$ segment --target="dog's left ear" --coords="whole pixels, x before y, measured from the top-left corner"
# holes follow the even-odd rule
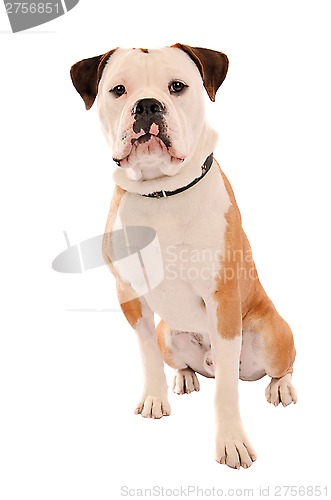
[[[213,101],[215,101],[215,96],[218,89],[224,80],[227,73],[229,62],[227,57],[224,53],[204,48],[188,46],[178,43],[172,46],[174,48],[178,48],[182,50],[194,61],[200,72],[204,85],[209,97]]]
[[[98,92],[98,85],[102,75],[103,70],[107,62],[116,49],[112,50],[99,56],[94,57],[82,60],[76,63],[71,67],[70,74],[74,86],[83,99],[87,110],[91,109]]]

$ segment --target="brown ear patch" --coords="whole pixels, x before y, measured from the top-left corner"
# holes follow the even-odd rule
[[[71,67],[70,74],[74,86],[83,99],[87,110],[91,109],[98,92],[98,85],[102,75],[103,70],[110,57],[115,52],[116,48],[106,53],[95,57],[82,60],[76,63]]]
[[[215,96],[218,89],[224,80],[227,74],[229,62],[227,57],[224,53],[208,49],[197,47],[193,47],[178,43],[172,46],[174,48],[178,48],[182,50],[193,60],[200,72],[206,90],[209,97],[212,101],[215,101]]]

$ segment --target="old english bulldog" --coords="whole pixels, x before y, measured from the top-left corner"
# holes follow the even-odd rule
[[[213,156],[217,135],[206,122],[204,112],[205,90],[212,101],[226,76],[228,65],[227,56],[221,52],[179,44],[160,49],[114,49],[104,54],[77,62],[70,71],[73,83],[89,110],[96,98],[102,129],[111,146],[116,168],[114,179],[116,185],[106,226],[103,249],[105,259],[116,278],[119,301],[124,314],[137,335],[144,368],[144,387],[134,413],[157,419],[171,413],[163,361],[175,370],[173,389],[176,394],[188,394],[199,389],[198,373],[206,377],[215,377],[216,445],[216,460],[233,468],[248,468],[257,457],[245,431],[239,414],[238,379],[252,381],[267,375],[272,378],[266,390],[266,400],[273,405],[296,403],[297,396],[291,382],[295,352],[292,333],[288,325],[279,314],[260,283],[247,237],[242,228],[241,217],[231,186]],[[112,258],[112,229],[135,226],[154,228],[161,251],[164,276],[159,284],[141,295],[133,273],[117,267]],[[162,319],[155,329],[154,313]]]

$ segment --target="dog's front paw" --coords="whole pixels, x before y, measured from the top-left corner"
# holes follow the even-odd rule
[[[280,402],[283,406],[287,406],[293,402],[295,404],[297,401],[297,395],[296,391],[291,382],[291,374],[288,374],[281,378],[272,378],[270,383],[266,389],[265,394],[267,401],[277,407]]]
[[[173,392],[180,395],[185,394],[189,394],[194,391],[200,391],[200,385],[197,377],[194,371],[189,368],[185,369],[181,369],[176,371],[176,376],[175,374],[173,385]]]
[[[162,397],[164,398],[149,395],[143,401],[138,403],[134,412],[136,414],[141,414],[142,417],[146,418],[150,418],[159,419],[163,416],[167,416],[170,415],[171,411],[170,405],[168,401],[167,397]]]
[[[256,454],[252,446],[243,431],[233,429],[232,432],[223,433],[221,430],[218,435],[216,445],[216,461],[222,464],[225,464],[232,468],[240,469],[241,466],[245,469],[251,466],[256,459]]]

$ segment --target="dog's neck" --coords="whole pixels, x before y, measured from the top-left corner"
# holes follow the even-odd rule
[[[217,134],[209,125],[205,124],[201,134],[200,139],[194,151],[183,163],[178,173],[174,175],[164,175],[160,177],[152,179],[138,180],[129,179],[126,174],[125,170],[118,167],[113,175],[113,181],[123,189],[129,192],[147,195],[151,193],[164,191],[169,192],[175,191],[183,187],[188,185],[201,176],[201,169],[205,162],[207,157],[213,152],[217,142]]]
[[[142,195],[141,196],[153,198],[160,198],[172,196],[183,192],[200,182],[210,169],[213,163],[213,153],[211,153],[206,159],[204,163],[201,167],[201,172],[199,177],[197,177],[187,185],[180,187],[175,190],[169,191],[164,190]]]

